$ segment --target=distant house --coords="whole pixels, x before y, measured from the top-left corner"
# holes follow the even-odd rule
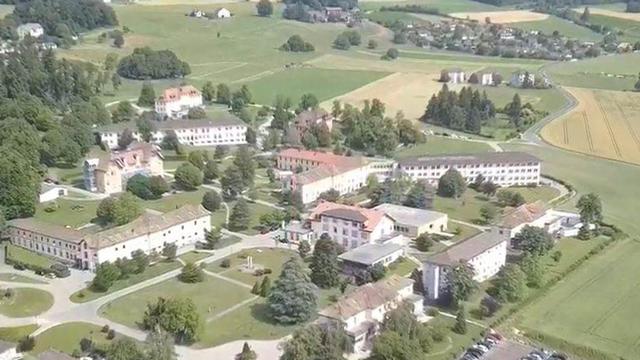
[[[230,18],[232,15],[230,11],[228,9],[224,8],[219,8],[215,10],[214,11],[214,17],[217,18]]]
[[[331,322],[340,324],[351,339],[355,352],[359,352],[369,347],[373,339],[379,331],[386,313],[396,308],[403,302],[413,304],[413,314],[417,317],[422,317],[424,312],[422,296],[413,293],[413,280],[394,275],[374,283],[370,283],[359,287],[352,292],[342,297],[336,302],[319,312],[319,323]]]
[[[507,249],[509,234],[501,229],[492,229],[459,242],[443,251],[430,256],[423,262],[423,283],[428,299],[435,300],[440,298],[447,285],[447,278],[452,269],[462,264],[469,266],[473,269],[475,281],[482,282],[495,275],[506,262]]]
[[[15,360],[20,359],[23,357],[17,352],[16,348],[16,344],[0,340],[0,360]]]
[[[41,185],[39,197],[39,202],[41,203],[55,200],[59,197],[68,195],[68,190],[62,187],[45,183]]]
[[[44,28],[40,24],[36,23],[28,23],[19,25],[16,29],[19,39],[24,39],[28,35],[34,38],[40,37],[44,35]]]
[[[351,12],[347,10],[345,10],[340,7],[325,7],[325,12],[327,21],[332,22],[347,22],[351,21],[352,17]]]
[[[445,79],[448,79],[448,83],[454,84],[458,84],[465,83],[467,79],[465,71],[461,69],[457,68],[453,68],[449,69],[443,70],[446,75]]]
[[[196,9],[193,9],[189,14],[190,17],[195,17],[200,18],[205,16],[206,14],[204,11]]]
[[[512,75],[510,81],[510,86],[515,87],[523,87],[524,83],[526,78],[529,82],[532,86],[535,82],[536,77],[534,73],[527,72],[525,71],[519,70],[511,74]]]
[[[494,84],[494,74],[490,72],[482,72],[478,74],[478,76],[479,84],[485,86],[493,86]]]
[[[54,50],[58,48],[58,45],[54,42],[42,42],[44,43],[40,44],[40,49],[43,50]]]

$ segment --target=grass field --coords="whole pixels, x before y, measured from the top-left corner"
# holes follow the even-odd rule
[[[602,15],[612,17],[616,17],[621,19],[625,19],[632,20],[640,22],[640,13],[630,13],[625,11],[626,7],[623,3],[614,3],[616,4],[603,5],[599,5],[596,7],[590,7],[589,10],[592,15]],[[585,8],[580,8],[575,11],[583,12]]]
[[[33,324],[31,325],[27,325],[15,327],[6,327],[0,328],[0,340],[17,343],[21,339],[26,336],[34,332],[38,327],[38,325]]]
[[[636,121],[640,113],[640,94],[628,92],[596,91],[574,88],[567,88],[578,101],[579,105],[568,115],[556,120],[544,127],[541,133],[544,139],[557,146],[571,150],[636,164],[640,164],[640,122]]]
[[[54,300],[52,295],[48,292],[43,290],[32,288],[11,288],[14,292],[12,297],[0,300],[0,313],[8,317],[18,318],[38,315],[49,309],[53,304]]]
[[[76,228],[89,223],[96,218],[96,210],[100,201],[81,201],[62,199],[57,200],[45,203],[37,204],[35,218],[42,221],[63,226],[68,226]],[[46,209],[53,210],[49,212]]]
[[[252,256],[254,264],[264,268],[272,269],[271,277],[273,281],[281,273],[282,266],[287,259],[292,256],[296,256],[296,254],[288,250],[280,249],[263,248],[259,249],[252,249],[243,251],[239,254],[225,258],[231,260],[231,267],[226,269],[220,267],[221,260],[208,265],[207,269],[225,276],[232,279],[240,281],[248,285],[253,286],[256,281],[262,281],[263,276],[254,276],[253,273],[242,271],[242,266],[246,264],[245,256]]]
[[[107,334],[100,331],[102,327],[94,324],[79,322],[69,322],[51,328],[45,331],[36,337],[36,344],[31,353],[38,354],[52,348],[71,355],[75,349],[80,350],[80,341],[84,338],[90,339],[96,344],[103,347],[107,346],[114,341],[106,338]],[[116,339],[121,338],[121,335],[116,334]]]
[[[611,56],[603,56],[596,58],[572,62],[563,62],[547,67],[547,72],[556,84],[568,86],[612,90],[632,90],[637,79],[637,76],[640,71],[640,54],[634,53]]]
[[[490,11],[499,10],[500,8],[495,6],[471,0],[452,0],[448,1],[436,0],[409,0],[405,1],[391,0],[363,1],[358,5],[361,9],[366,10],[379,9],[380,7],[398,4],[402,5],[407,4],[418,4],[430,7],[436,8],[443,13],[461,12]]]
[[[19,274],[9,273],[0,273],[0,281],[14,282],[34,284],[47,284],[47,282],[42,280],[37,279],[32,277],[24,276]]]
[[[484,143],[478,142],[472,142],[437,136],[429,136],[425,143],[407,147],[395,152],[394,157],[398,160],[414,157],[429,155],[438,155],[454,153],[467,153],[490,152],[494,150],[491,147]]]
[[[555,31],[557,31],[562,35],[584,41],[597,41],[601,40],[603,36],[585,27],[577,25],[570,21],[554,16],[549,16],[548,18],[537,21],[521,22],[512,25],[515,27],[529,31],[529,30],[540,31],[546,34],[551,34]]]
[[[7,258],[24,263],[31,264],[40,267],[44,268],[48,268],[52,265],[56,263],[56,261],[44,256],[37,254],[36,253],[22,248],[11,244],[7,244],[5,249]]]

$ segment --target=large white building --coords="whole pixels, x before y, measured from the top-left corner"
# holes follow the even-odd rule
[[[24,23],[26,24],[19,25],[16,29],[19,39],[24,39],[27,35],[34,38],[38,38],[44,35],[44,28],[40,24],[36,23]]]
[[[192,249],[196,242],[203,241],[205,237],[205,231],[211,230],[210,212],[199,205],[186,205],[175,210],[160,215],[146,212],[135,220],[127,224],[95,233],[87,233],[67,227],[46,223],[33,218],[15,219],[8,222],[8,236],[13,244],[83,269],[95,270],[96,266],[104,262],[112,262],[120,258],[130,258],[133,252],[141,250],[148,254],[152,252],[160,253],[165,244],[176,244],[179,253]]]
[[[448,275],[451,269],[462,264],[470,266],[474,273],[474,280],[480,282],[485,281],[496,274],[506,262],[507,249],[509,234],[501,229],[492,229],[457,243],[443,251],[428,257],[423,263],[422,269],[423,273],[423,283],[427,298],[433,300],[439,299],[446,288]]]
[[[41,186],[39,196],[39,202],[42,203],[55,200],[60,197],[68,195],[68,191],[67,188],[51,184],[43,183]]]
[[[12,343],[0,340],[0,360],[15,360],[22,359],[22,355],[21,354],[17,352],[17,345],[14,343]]]
[[[450,168],[455,169],[470,183],[476,180],[478,176],[482,175],[485,181],[490,181],[499,186],[517,186],[536,185],[540,184],[541,160],[534,156],[523,152],[488,152],[465,155],[428,156],[398,161],[397,170],[411,177],[413,181],[424,180],[436,187],[439,180]]]
[[[384,320],[386,313],[396,308],[403,302],[413,304],[413,312],[416,317],[424,316],[423,297],[413,294],[413,279],[393,275],[374,283],[370,283],[359,287],[352,292],[342,297],[338,301],[319,312],[319,323],[327,322],[336,323],[343,327],[352,340],[355,352],[364,352],[379,331],[381,324]]]
[[[189,109],[203,106],[203,100],[201,92],[190,84],[185,86],[165,89],[162,95],[157,98],[155,102],[155,110],[158,115],[165,117],[181,117],[187,115]]]
[[[174,133],[181,144],[193,146],[241,145],[246,143],[246,139],[247,125],[243,121],[231,114],[224,113],[217,115],[212,119],[176,120],[170,120],[154,122],[155,129],[152,133],[151,143],[160,144],[165,137],[170,133]],[[128,129],[132,131],[133,136],[137,141],[142,141],[142,137],[137,130],[136,123],[121,123],[104,126],[97,130],[102,142],[106,143],[112,149],[118,147],[118,138],[124,129]]]

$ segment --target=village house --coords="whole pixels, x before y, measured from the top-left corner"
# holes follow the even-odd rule
[[[451,84],[461,84],[466,82],[467,80],[465,71],[459,68],[450,68],[452,69],[448,69],[444,70],[444,72],[447,76],[448,80],[447,82]]]
[[[218,145],[237,145],[246,144],[246,133],[248,128],[247,124],[232,114],[224,113],[222,114],[216,114],[214,118],[182,120],[177,119],[154,122],[155,129],[151,134],[150,142],[156,144],[161,144],[164,138],[169,134],[174,134],[180,144],[192,146],[210,146],[214,147]],[[112,149],[117,148],[120,135],[126,128],[132,131],[133,138],[139,141],[143,141],[142,136],[137,130],[136,122],[130,122],[128,123],[118,123],[103,126],[96,130],[102,142]]]
[[[51,184],[43,183],[41,186],[39,196],[39,203],[42,203],[55,200],[59,197],[68,195],[68,189],[63,187]]]
[[[325,126],[330,132],[333,127],[333,116],[324,110],[322,109],[314,109],[312,110],[306,110],[297,115],[296,117],[290,125],[287,133],[289,137],[289,142],[292,144],[301,144],[304,134],[315,126],[321,127]]]
[[[203,103],[203,99],[200,91],[191,85],[187,85],[185,86],[165,89],[161,95],[155,100],[155,111],[159,116],[166,117],[179,117],[186,116],[190,108],[202,107]]]
[[[481,174],[486,181],[490,181],[501,187],[535,185],[540,184],[540,177],[542,161],[535,156],[522,152],[489,152],[467,155],[452,155],[428,156],[403,160],[399,161],[396,170],[407,175],[413,180],[425,180],[430,184],[436,187],[441,176],[451,168],[456,169],[468,183],[472,183]]]
[[[422,317],[424,312],[422,297],[413,293],[413,280],[394,275],[379,281],[361,286],[319,312],[319,319],[320,323],[326,322],[337,323],[341,325],[351,339],[355,352],[364,351],[378,333],[386,313],[396,308],[403,303],[410,303],[413,307],[413,312],[416,317]]]
[[[83,176],[85,189],[94,192],[109,194],[121,192],[126,189],[127,180],[134,175],[141,174],[148,176],[162,175],[164,173],[163,164],[163,156],[160,148],[156,145],[145,143],[133,142],[127,149],[108,152],[100,150],[94,150],[89,153],[83,164]]]
[[[473,269],[475,281],[483,282],[495,275],[506,262],[507,248],[509,237],[509,233],[497,228],[481,233],[459,242],[443,251],[430,256],[422,263],[423,283],[427,299],[432,300],[438,300],[446,288],[448,273],[455,267],[461,265],[469,266]]]
[[[230,11],[228,9],[224,8],[219,8],[215,10],[214,9],[213,15],[214,13],[214,18],[219,18],[217,19],[226,18],[230,18],[232,15]]]
[[[16,31],[20,40],[24,39],[27,35],[33,38],[38,38],[44,35],[44,28],[40,24],[36,23],[24,23],[26,24],[19,25],[16,29]]]
[[[478,80],[480,85],[485,86],[491,86],[495,85],[494,80],[494,74],[491,72],[482,72],[478,73]]]
[[[579,230],[583,225],[579,215],[574,213],[563,211],[559,211],[552,209],[547,209],[544,203],[540,200],[535,202],[524,204],[513,209],[505,214],[500,221],[497,226],[505,231],[509,233],[511,239],[515,237],[526,225],[543,229],[548,233],[557,237],[576,236]],[[590,229],[596,228],[594,224],[590,224]]]
[[[17,345],[14,343],[7,342],[2,340],[0,340],[0,360],[17,360],[22,358],[21,353],[20,355],[17,351]]]
[[[146,212],[138,218],[127,224],[95,233],[88,233],[68,227],[46,223],[33,218],[15,219],[8,222],[8,236],[12,244],[56,259],[79,268],[95,271],[96,266],[104,262],[113,262],[119,258],[130,258],[133,252],[141,250],[147,254],[154,252],[160,253],[165,244],[176,244],[179,253],[192,250],[196,243],[205,239],[205,231],[211,230],[210,213],[200,205],[185,205],[177,209],[160,215],[154,213]]]
[[[410,238],[415,238],[424,233],[441,233],[447,231],[448,218],[447,214],[435,211],[415,208],[392,204],[385,203],[377,206],[373,209],[383,212],[391,218],[394,222],[394,230]]]

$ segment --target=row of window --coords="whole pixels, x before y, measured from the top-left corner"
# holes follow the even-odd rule
[[[445,169],[453,168],[457,169],[478,168],[513,167],[532,166],[536,166],[540,164],[533,162],[527,163],[501,163],[497,164],[489,163],[478,164],[464,165],[434,165],[426,166],[428,165],[418,166],[400,166],[407,170],[426,170]]]

